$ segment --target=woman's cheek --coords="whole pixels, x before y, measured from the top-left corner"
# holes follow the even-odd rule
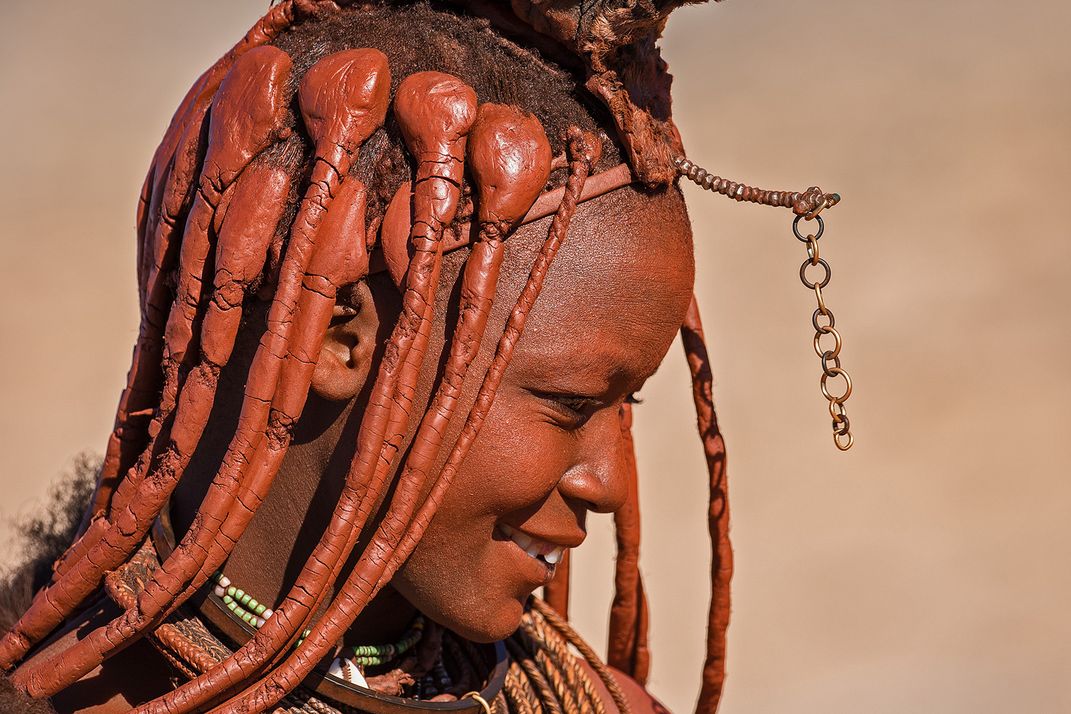
[[[559,427],[549,423],[545,415],[533,409],[517,411],[509,420],[493,422],[489,420],[463,467],[468,482],[463,488],[471,497],[490,501],[485,505],[496,517],[537,504],[548,496],[569,467],[574,440]]]

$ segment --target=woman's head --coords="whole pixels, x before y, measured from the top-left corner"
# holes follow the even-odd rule
[[[139,600],[137,616],[94,632],[57,669],[37,668],[30,691],[55,692],[188,598],[242,546],[250,522],[278,526],[280,550],[294,543],[276,616],[265,620],[249,645],[196,686],[201,703],[254,674],[289,646],[316,612],[322,613],[311,634],[247,699],[256,708],[296,685],[331,648],[381,589],[389,586],[430,617],[474,640],[497,640],[516,628],[526,597],[548,581],[562,549],[580,544],[587,511],[616,511],[628,496],[630,448],[624,406],[657,367],[690,309],[693,272],[690,230],[682,198],[675,185],[620,189],[580,204],[586,177],[629,158],[646,185],[665,175],[664,147],[651,126],[670,126],[662,115],[638,123],[626,91],[598,83],[614,73],[602,66],[589,81],[614,115],[585,98],[578,76],[509,41],[486,23],[416,3],[367,4],[341,9],[331,2],[296,0],[279,5],[191,90],[154,160],[138,214],[143,326],[94,508],[101,515],[65,561],[46,599],[0,646],[0,659],[10,661],[127,557],[172,498],[182,540]],[[273,506],[287,481],[332,496],[320,519]],[[400,206],[408,252],[385,273],[382,249],[398,226],[389,210]],[[540,192],[562,188],[553,218],[522,220]],[[492,195],[513,195],[511,209],[485,216]],[[644,142],[655,147],[651,161],[636,159]]]
[[[500,639],[516,628],[525,599],[553,573],[543,558],[532,559],[512,543],[509,536],[528,548],[575,547],[584,539],[587,511],[612,512],[622,505],[629,487],[620,414],[622,407],[656,369],[678,331],[691,297],[693,269],[690,230],[682,199],[675,190],[651,194],[625,188],[581,205],[518,341],[487,418],[426,533],[392,584],[419,609],[464,636],[483,641]],[[444,444],[453,444],[475,399],[482,375],[492,360],[497,342],[545,236],[549,219],[522,227],[506,241],[506,255],[484,341],[472,367]],[[367,365],[354,357],[381,327],[379,320],[392,320],[393,285],[380,281],[368,294],[378,320],[363,321],[361,311],[331,329],[312,388],[339,397],[356,397],[366,386]],[[415,412],[419,414],[431,397],[455,320],[464,251],[446,257],[427,358],[421,371]],[[339,430],[326,429],[320,447],[326,464]],[[313,401],[306,415],[314,420],[313,410],[333,408],[330,402]],[[438,456],[432,471],[442,468],[448,448]],[[341,382],[351,385],[343,395],[332,388]],[[412,423],[406,438],[408,446],[418,426]],[[360,401],[354,398],[347,409],[361,409]],[[353,418],[345,410],[336,419]]]
[[[622,189],[581,204],[525,325],[487,417],[424,536],[391,584],[418,608],[461,634],[480,640],[500,639],[516,628],[524,600],[552,574],[545,557],[531,558],[513,544],[515,540],[534,550],[575,547],[583,537],[586,511],[616,511],[627,494],[620,413],[622,405],[656,368],[678,330],[690,299],[693,273],[690,229],[682,198],[674,186],[657,190]],[[487,31],[482,23],[416,6],[405,11],[335,16],[325,23],[300,26],[277,41],[303,66],[339,50],[373,40],[397,61],[390,63],[396,87],[410,68],[443,68],[473,86],[480,101],[510,102],[540,118],[555,153],[564,153],[566,129],[572,125],[598,131],[607,120],[599,109],[580,100],[570,77]],[[282,464],[282,474],[299,469],[305,479],[343,478],[341,473],[323,475],[315,465],[345,464],[344,424],[360,424],[383,355],[381,349],[402,312],[400,288],[380,275],[343,289],[311,383],[314,395],[297,426],[302,443]],[[476,399],[482,376],[492,362],[499,337],[536,261],[552,220],[548,218],[518,227],[507,239],[489,321],[430,473],[441,471]],[[469,248],[445,255],[407,434],[393,453],[396,478],[448,359]],[[374,220],[413,169],[395,125],[390,121],[362,149],[356,172],[370,188],[369,214]],[[619,162],[620,152],[604,131],[602,169]],[[565,183],[564,161],[545,188]],[[261,520],[283,517],[269,506]],[[419,499],[427,498],[430,483],[419,491]],[[465,188],[473,198],[474,185],[466,179]],[[277,523],[282,533],[294,527]]]

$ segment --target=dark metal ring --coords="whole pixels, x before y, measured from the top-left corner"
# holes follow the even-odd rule
[[[835,317],[832,311],[827,308],[823,312],[822,308],[817,308],[812,315],[812,324],[817,332],[827,334],[830,329],[835,327]],[[829,325],[820,325],[818,319],[820,315],[827,317],[829,321]]]
[[[841,370],[841,363],[839,355],[834,354],[832,350],[827,350],[821,357],[821,361],[823,373],[832,379],[837,374],[840,372],[835,373],[831,372],[828,363],[831,359],[836,370]]]
[[[799,230],[800,221],[807,219],[806,215],[800,215],[795,218],[793,222],[793,233],[799,242],[808,243],[808,237],[802,234]],[[813,235],[814,240],[819,240],[824,233],[825,228],[823,218],[820,216],[815,216],[813,220],[817,220],[819,228],[817,234]]]
[[[820,258],[817,264],[822,266],[825,272],[824,277],[820,283],[816,283],[809,281],[806,274],[807,268],[813,265],[809,259],[804,261],[799,271],[801,280],[808,289],[815,289],[816,285],[820,288],[825,288],[831,280],[831,270],[827,261]]]
[[[839,423],[837,419],[833,420],[832,426],[835,434],[839,436],[847,436],[850,431],[850,421],[846,414],[840,418]]]

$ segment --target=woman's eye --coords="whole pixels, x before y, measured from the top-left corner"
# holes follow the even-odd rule
[[[543,393],[536,392],[537,396],[555,411],[560,426],[569,429],[578,429],[586,423],[598,408],[598,400],[593,398],[575,395],[570,395]]]
[[[629,393],[626,397],[624,401],[628,404],[637,405],[642,404],[643,400],[634,393]]]

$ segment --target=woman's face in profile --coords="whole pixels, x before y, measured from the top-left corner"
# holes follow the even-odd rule
[[[628,189],[582,204],[525,327],[483,427],[421,542],[391,583],[410,603],[433,619],[474,641],[503,639],[517,628],[527,596],[550,581],[564,551],[584,541],[586,512],[611,512],[622,505],[627,496],[620,415],[622,406],[655,371],[676,336],[692,295],[693,263],[690,228],[682,197],[674,190],[653,198]],[[499,292],[495,313],[506,314],[519,287]],[[484,340],[484,352],[492,352],[500,334],[493,319]],[[535,231],[537,246],[546,230],[546,221],[521,229]],[[530,260],[513,280],[523,286]]]

